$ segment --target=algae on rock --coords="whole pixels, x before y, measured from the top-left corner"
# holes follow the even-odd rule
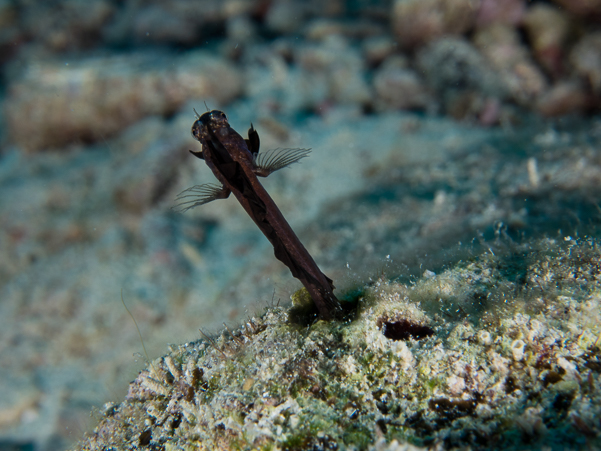
[[[531,448],[601,446],[601,350],[595,340],[601,331],[601,250],[594,239],[558,241],[547,239],[518,245],[504,244],[469,262],[462,262],[438,275],[428,271],[412,286],[379,279],[366,287],[351,321],[302,324],[292,321],[289,310],[271,306],[262,317],[251,319],[234,332],[223,332],[218,338],[172,347],[169,354],[152,362],[132,383],[123,403],[106,405],[99,426],[80,445],[81,450],[118,449],[275,449],[288,450],[321,449],[448,449],[452,448],[497,449],[527,445]]]

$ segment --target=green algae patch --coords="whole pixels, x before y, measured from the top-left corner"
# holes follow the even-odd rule
[[[80,450],[97,450],[110,448],[264,450],[344,449],[407,450],[460,448],[491,449],[562,446],[576,448],[600,446],[601,388],[601,351],[595,342],[601,331],[601,254],[594,240],[559,242],[543,240],[486,254],[455,266],[440,274],[430,273],[409,286],[380,279],[365,287],[350,319],[335,322],[315,321],[302,325],[291,319],[292,311],[277,307],[213,339],[173,347],[169,354],[152,362],[131,384],[124,402],[106,407],[96,430],[80,443]],[[307,299],[295,299],[295,308],[307,304]]]

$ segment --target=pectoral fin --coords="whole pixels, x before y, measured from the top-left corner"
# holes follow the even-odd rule
[[[196,157],[200,159],[204,160],[204,157],[202,151],[197,151],[189,150],[190,153]]]
[[[300,161],[303,158],[308,156],[312,150],[309,149],[293,148],[277,148],[255,155],[253,162],[255,166],[254,172],[258,176],[265,177],[278,170],[289,166]]]
[[[177,204],[172,208],[175,210],[182,213],[190,209],[210,202],[217,199],[224,199],[230,196],[231,191],[228,187],[212,184],[205,184],[201,185],[196,185],[181,192],[176,198]]]

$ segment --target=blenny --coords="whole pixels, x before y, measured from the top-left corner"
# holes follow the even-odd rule
[[[180,202],[177,206],[183,211],[219,199],[226,199],[232,192],[245,210],[274,247],[275,257],[289,268],[293,276],[300,280],[309,293],[323,319],[331,319],[339,315],[342,307],[333,292],[334,288],[332,280],[323,274],[311,256],[296,235],[270,196],[258,180],[257,176],[266,177],[276,171],[299,161],[310,153],[310,149],[276,149],[259,154],[260,136],[251,124],[246,140],[230,126],[226,114],[217,110],[213,110],[198,116],[192,127],[192,136],[202,144],[202,151],[189,151],[196,157],[204,160],[220,183],[197,185],[180,193],[176,199]]]

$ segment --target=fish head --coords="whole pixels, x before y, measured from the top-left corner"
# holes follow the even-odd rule
[[[226,114],[218,110],[214,110],[201,114],[192,126],[192,136],[197,140],[201,142],[208,139],[211,133],[215,134],[222,129],[226,129],[230,128]]]

